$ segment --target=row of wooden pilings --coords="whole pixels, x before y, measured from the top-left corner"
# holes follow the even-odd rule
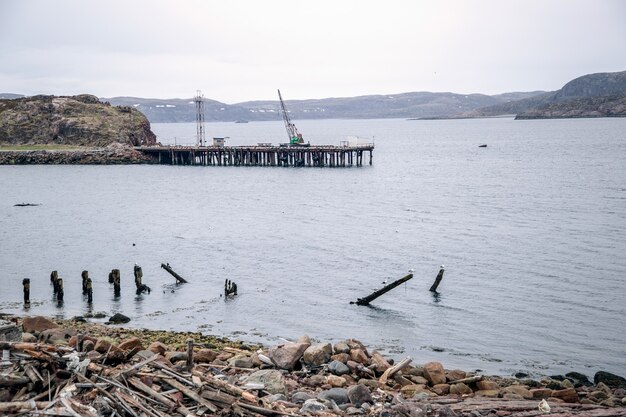
[[[369,165],[372,165],[374,145],[360,145],[351,147],[327,146],[273,146],[219,147],[215,146],[207,147],[142,147],[137,149],[150,156],[160,164],[183,165],[219,166],[262,166],[295,167],[341,167],[362,166],[365,153],[369,152]]]

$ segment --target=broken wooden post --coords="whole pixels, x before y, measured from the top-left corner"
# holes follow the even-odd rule
[[[187,342],[187,362],[186,360],[187,369],[191,370],[193,366],[193,354],[194,340],[192,339],[188,339]]]
[[[88,303],[90,303],[90,305],[93,301],[93,295],[92,282],[91,278],[87,278],[86,281],[86,287],[88,299]]]
[[[77,352],[81,352],[82,351],[83,343],[83,334],[81,333],[77,333],[76,338],[76,350]]]
[[[162,263],[160,267],[164,269],[169,273],[177,280],[177,283],[187,283],[188,281],[186,280],[174,271],[172,269],[169,264],[169,263],[166,264]]]
[[[364,305],[369,305],[370,302],[383,295],[394,288],[407,281],[414,277],[412,273],[387,285],[381,289],[374,292],[366,297],[357,299],[357,302],[350,302],[351,304]]]
[[[30,304],[30,279],[28,278],[24,278],[23,281],[24,304]]]
[[[56,271],[52,271],[50,277],[51,282],[53,286],[53,292],[55,295],[58,291],[57,284],[58,276],[58,272]]]
[[[108,278],[108,282],[110,283],[114,283],[114,273],[113,271],[115,270],[113,270],[109,273]]]
[[[63,279],[61,278],[57,278],[56,282],[57,290],[57,300],[60,302],[62,302],[64,297],[64,290]]]
[[[110,274],[110,280],[112,277],[112,282],[114,286],[114,296],[118,297],[120,295],[121,289],[120,281],[121,281],[119,269],[113,269],[111,273]]]
[[[135,283],[138,290],[141,288],[142,284],[142,277],[143,275],[141,267],[139,265],[135,264],[134,267],[134,271]]]
[[[88,291],[87,286],[88,275],[88,271],[87,270],[83,270],[81,274],[82,282],[82,291],[83,295],[87,294]]]
[[[440,269],[433,284],[432,285],[429,291],[434,292],[436,292],[437,288],[439,285],[443,277],[444,271],[444,265],[441,265]]]
[[[237,295],[237,284],[227,279],[225,280],[224,289],[224,295],[226,296],[233,295]]]

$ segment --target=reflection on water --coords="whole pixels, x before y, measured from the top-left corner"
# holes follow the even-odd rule
[[[129,325],[159,329],[198,330],[265,343],[296,338],[305,333],[319,340],[335,341],[352,336],[393,355],[411,355],[417,363],[440,359],[447,367],[478,368],[495,373],[531,367],[557,373],[573,370],[620,372],[625,354],[626,334],[617,331],[626,312],[626,207],[623,203],[626,151],[623,142],[625,119],[529,121],[501,119],[442,121],[362,120],[301,121],[313,143],[337,143],[346,135],[377,136],[373,166],[344,169],[289,169],[254,167],[115,166],[1,166],[0,240],[3,271],[0,311],[68,318],[78,315],[119,312],[132,318]],[[216,136],[230,136],[234,144],[270,142],[284,134],[280,122],[237,124],[215,123],[208,126]],[[404,275],[414,268],[414,279],[375,300],[368,309],[348,303]],[[194,124],[154,125],[161,141],[195,131]],[[65,278],[65,303],[61,308],[51,296],[50,273],[54,269]],[[93,303],[89,306],[81,294],[81,271],[88,270],[93,282]],[[136,263],[143,267],[143,280],[153,292],[136,295],[132,269]],[[117,298],[106,277],[114,267],[121,270],[121,293]],[[159,265],[166,261],[190,283],[179,286]],[[239,295],[229,300],[223,297],[225,278],[238,282]],[[31,278],[31,309],[22,304],[22,278]],[[441,264],[446,264],[446,275],[435,294],[428,290]],[[26,210],[12,204],[32,200],[43,204]]]

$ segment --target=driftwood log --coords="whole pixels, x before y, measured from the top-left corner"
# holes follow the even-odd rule
[[[413,278],[413,274],[411,273],[406,276],[391,283],[369,295],[363,298],[359,298],[356,302],[351,302],[351,304],[364,305],[369,305],[369,303],[400,285],[405,282]]]
[[[187,283],[188,281],[186,280],[174,271],[169,265],[169,263],[166,264],[162,263],[161,264],[161,268],[165,269],[168,273],[169,273],[176,279],[178,283]]]

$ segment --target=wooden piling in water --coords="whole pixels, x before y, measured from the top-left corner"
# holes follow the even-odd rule
[[[369,305],[369,303],[393,289],[403,283],[414,277],[412,273],[408,275],[391,283],[369,295],[366,297],[357,299],[357,302],[350,302],[351,304],[364,305]]]
[[[24,303],[26,304],[30,304],[30,279],[28,278],[24,278],[23,281],[23,289]]]
[[[114,296],[118,297],[120,295],[121,291],[121,281],[120,270],[118,269],[113,269],[109,275],[109,283],[113,283],[114,289]]]
[[[433,292],[437,292],[437,289],[443,277],[444,271],[444,267],[442,264],[441,267],[438,273],[434,282],[430,288],[429,291]]]
[[[166,264],[162,263],[160,267],[164,269],[169,273],[177,280],[177,283],[187,283],[188,281],[186,280],[174,271],[173,270],[169,265],[169,263]]]
[[[58,291],[57,284],[58,276],[58,272],[56,271],[52,271],[50,277],[51,282],[53,286],[53,292],[55,295]]]
[[[88,303],[90,303],[90,305],[93,301],[93,293],[92,282],[91,278],[87,278],[86,281],[86,293],[88,297]]]
[[[83,295],[87,294],[88,291],[87,286],[87,280],[89,279],[87,270],[83,270],[81,274],[82,282],[82,291]]]

